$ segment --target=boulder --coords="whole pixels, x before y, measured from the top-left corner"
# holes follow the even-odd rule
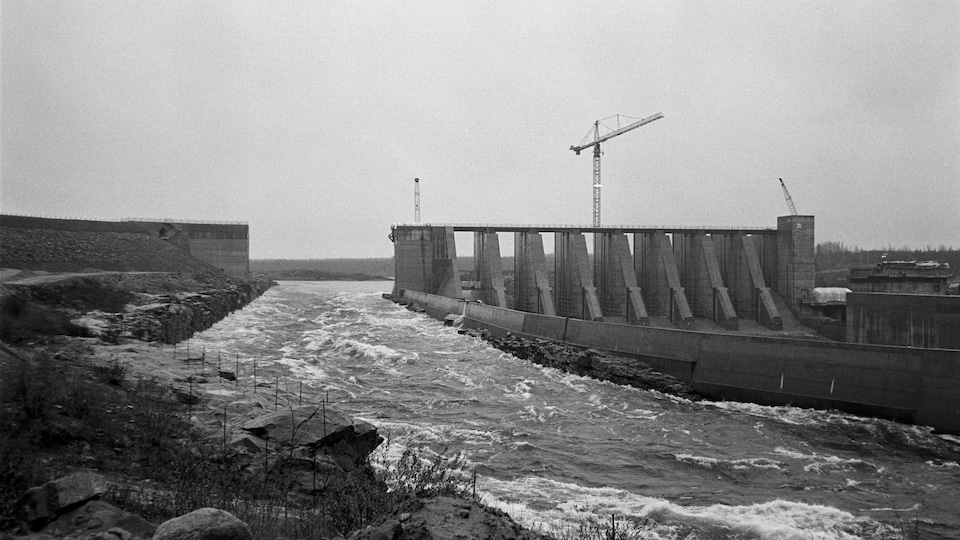
[[[243,434],[238,434],[233,436],[229,443],[229,446],[236,451],[242,454],[254,454],[263,452],[266,447],[265,441],[248,433]]]
[[[203,508],[164,522],[156,530],[152,540],[253,540],[249,527],[243,522],[226,511],[212,508]]]
[[[102,501],[92,501],[79,507],[64,513],[43,529],[42,533],[58,538],[88,537],[92,539],[129,540],[146,540],[151,539],[157,527],[138,516],[122,510]]]
[[[52,481],[42,486],[31,488],[20,497],[15,506],[15,512],[18,518],[25,523],[31,530],[38,530],[48,523],[54,520],[60,514],[82,503],[102,495],[106,490],[106,483],[104,478],[97,474],[89,472],[78,472]]]
[[[383,440],[371,424],[361,421],[356,421],[330,407],[326,408],[325,412],[318,406],[303,406],[295,408],[267,413],[245,423],[241,428],[253,436],[266,441],[284,446],[305,447],[331,456],[346,469],[350,469],[361,463]]]
[[[199,396],[191,391],[190,387],[185,388],[173,387],[172,391],[176,399],[181,403],[187,405],[195,405],[199,404],[201,400]]]
[[[403,532],[403,528],[397,520],[391,519],[378,526],[369,526],[355,532],[349,536],[348,540],[399,540]]]
[[[432,539],[485,540],[546,540],[547,537],[521,527],[507,514],[499,510],[484,506],[478,502],[442,496],[411,501],[381,523],[356,531],[349,536],[347,540],[428,540]]]

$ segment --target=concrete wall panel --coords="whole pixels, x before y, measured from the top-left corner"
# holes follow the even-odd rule
[[[524,334],[533,335],[547,339],[564,340],[564,331],[568,320],[564,318],[560,317],[545,316],[537,314],[527,314],[524,318],[522,330]]]
[[[472,303],[466,304],[466,315],[472,318],[492,323],[515,332],[519,332],[523,330],[524,326],[525,313],[518,311],[500,308],[494,306]]]

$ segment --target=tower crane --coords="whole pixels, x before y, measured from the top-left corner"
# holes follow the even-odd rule
[[[790,194],[781,177],[780,182],[785,198],[787,204],[792,215],[799,215],[797,210]]]
[[[574,145],[569,148],[579,156],[581,151],[592,146],[593,150],[593,227],[599,227],[601,222],[601,184],[600,167],[601,157],[600,143],[654,121],[664,117],[660,112],[653,115],[612,131],[602,136],[599,131],[600,120],[595,121],[593,129],[593,141],[583,142],[579,145]],[[618,119],[619,126],[619,114]]]

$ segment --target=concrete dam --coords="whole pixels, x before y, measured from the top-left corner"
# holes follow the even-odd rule
[[[395,292],[409,290],[479,301],[489,305],[534,313],[595,321],[622,322],[646,326],[666,320],[678,329],[697,330],[708,320],[726,330],[738,331],[742,320],[757,322],[760,327],[776,331],[784,329],[784,317],[789,319],[814,288],[814,216],[787,216],[779,218],[777,228],[738,229],[565,227],[559,226],[531,228],[472,225],[424,226],[397,225],[392,230],[396,264]],[[462,287],[454,237],[456,232],[473,232],[477,283],[467,290]],[[514,260],[513,305],[507,305],[498,234],[513,233],[515,249]],[[554,268],[547,269],[542,233],[554,233]],[[585,233],[593,233],[594,258],[588,253]],[[554,271],[553,286],[548,278],[549,269]],[[633,253],[627,234],[633,234]]]
[[[528,338],[564,342],[641,360],[690,384],[705,398],[839,410],[927,425],[946,432],[960,432],[960,350],[849,343],[826,340],[796,322],[814,287],[815,271],[814,216],[779,216],[776,228],[704,228],[457,225],[396,225],[392,227],[396,270],[393,295],[396,300],[415,304],[439,319],[456,317],[466,327]],[[475,281],[463,281],[457,256],[456,233],[472,233]],[[500,246],[500,234],[513,234],[513,284],[508,294]],[[548,268],[543,236],[554,236],[553,266]],[[587,250],[587,234],[592,235],[593,257]]]

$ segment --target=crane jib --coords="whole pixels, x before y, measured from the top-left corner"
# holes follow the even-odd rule
[[[586,144],[578,146],[572,146],[569,148],[579,155],[582,150],[596,145],[609,139],[664,117],[662,113],[657,113],[653,115],[613,131]]]

